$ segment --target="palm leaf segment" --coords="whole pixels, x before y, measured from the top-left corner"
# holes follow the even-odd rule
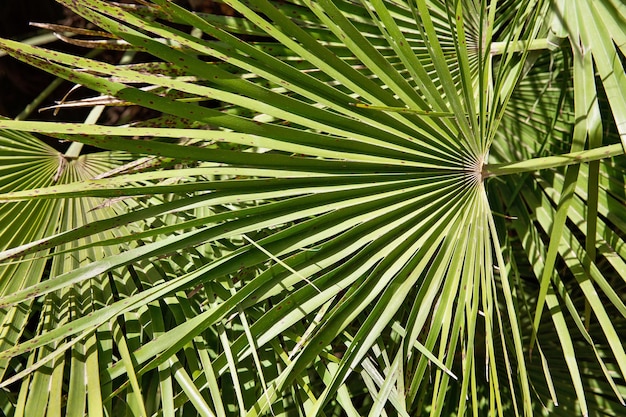
[[[42,301],[49,305],[64,294],[96,281],[106,295],[95,314],[60,320],[30,336],[14,330],[9,337],[24,340],[2,351],[7,385],[23,377],[23,391],[34,385],[42,370],[84,365],[89,390],[72,390],[73,398],[87,398],[87,407],[103,400],[110,414],[127,402],[136,415],[176,409],[189,401],[202,415],[226,415],[229,403],[248,415],[296,411],[315,416],[339,408],[348,415],[414,414],[532,415],[533,409],[577,402],[582,412],[612,412],[621,399],[626,359],[617,331],[626,311],[619,292],[624,285],[623,160],[577,164],[624,153],[614,133],[621,133],[623,112],[615,91],[626,92],[618,75],[614,85],[604,85],[615,122],[601,138],[592,57],[565,28],[572,26],[571,8],[538,1],[531,4],[409,1],[225,2],[238,12],[237,18],[194,14],[164,0],[124,7],[95,0],[60,1],[116,37],[91,43],[147,52],[157,58],[153,63],[118,66],[2,40],[2,47],[14,56],[103,94],[100,103],[134,103],[163,112],[164,117],[132,126],[114,127],[1,120],[1,127],[40,132],[105,148],[181,161],[173,168],[6,193],[4,201],[29,199],[141,197],[119,205],[120,214],[86,226],[70,225],[49,239],[3,252],[3,260],[54,248],[62,256],[70,242],[124,251],[70,270],[53,270],[49,279],[4,291],[0,304],[10,312]],[[17,412],[60,403],[54,390],[43,399],[14,401]],[[53,360],[66,351],[75,355],[95,344],[101,353],[68,365]],[[547,52],[549,33],[571,38],[573,48]],[[135,231],[113,239],[99,233],[125,224]],[[592,7],[595,22],[601,22],[612,2]],[[512,176],[503,175],[571,164],[571,168]],[[613,43],[604,43],[604,53],[616,55]],[[615,390],[614,404],[599,394]],[[195,27],[193,36],[172,27]],[[555,15],[552,25],[541,18],[546,12]],[[592,55],[598,68],[609,65]],[[221,107],[199,105],[209,99]],[[159,393],[162,402],[146,401]]]

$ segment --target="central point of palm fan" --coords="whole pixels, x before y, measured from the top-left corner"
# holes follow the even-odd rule
[[[487,178],[493,175],[487,168],[487,164],[482,162],[480,170],[481,181],[483,181]]]
[[[485,156],[481,155],[468,163],[467,168],[467,173],[470,178],[477,183],[483,182],[485,178],[490,175],[486,169]]]

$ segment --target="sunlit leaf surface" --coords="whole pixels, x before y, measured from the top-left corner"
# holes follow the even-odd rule
[[[224,16],[195,13],[167,0],[142,1],[132,6],[96,0],[57,0],[98,27],[98,31],[43,25],[70,37],[72,45],[143,53],[142,63],[117,64],[0,39],[0,46],[7,54],[93,91],[93,98],[64,101],[55,106],[61,118],[68,107],[135,104],[161,113],[159,117],[122,126],[0,119],[0,320],[0,405],[11,416],[61,415],[247,415],[449,416],[620,415],[624,413],[626,358],[624,347],[626,259],[625,128],[626,113],[623,56],[625,7],[616,1],[383,1],[224,1],[233,11]],[[106,151],[81,155],[79,144],[61,153],[33,135],[95,146]]]

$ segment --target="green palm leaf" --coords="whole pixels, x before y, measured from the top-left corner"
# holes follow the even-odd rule
[[[623,45],[618,16],[624,17],[624,9],[608,0],[597,4],[556,2],[386,1],[225,2],[238,12],[235,18],[193,13],[165,0],[123,6],[97,0],[59,1],[107,32],[76,32],[94,38],[76,44],[144,52],[155,58],[151,63],[117,65],[2,39],[0,45],[8,54],[101,94],[93,100],[59,103],[60,107],[137,104],[162,113],[162,117],[125,126],[0,120],[5,139],[0,215],[4,220],[0,304],[4,316],[0,355],[6,414],[173,415],[463,415],[526,416],[542,413],[620,416],[625,390],[626,354],[619,336],[626,314],[623,298],[626,270],[623,123],[626,111],[620,100],[626,90],[616,45]],[[112,151],[67,158],[21,132],[39,133]],[[568,38],[571,43],[557,50],[554,36]],[[580,12],[593,16],[593,25],[584,26]],[[145,157],[156,157],[157,164],[141,165]],[[594,79],[594,64],[603,80]]]

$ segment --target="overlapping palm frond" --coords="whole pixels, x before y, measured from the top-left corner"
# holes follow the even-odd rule
[[[625,113],[617,93],[626,93],[618,49],[622,32],[583,31],[577,13],[589,11],[599,23],[607,12],[624,18],[623,9],[607,0],[599,3],[432,1],[224,1],[237,12],[231,17],[193,13],[167,0],[120,5],[98,0],[58,0],[108,33],[80,32],[96,38],[71,42],[82,45],[141,51],[153,57],[152,63],[117,65],[0,39],[0,47],[16,57],[101,94],[98,99],[59,105],[137,104],[163,113],[159,119],[123,126],[2,120],[9,154],[38,142],[16,131],[38,132],[116,152],[70,158],[55,185],[49,168],[29,167],[17,156],[6,170],[0,213],[51,213],[63,221],[31,227],[8,226],[1,236],[16,236],[5,245],[0,305],[6,313],[1,353],[5,407],[9,414],[174,415],[189,411],[201,415],[531,415],[549,412],[620,415],[626,360],[619,332],[624,323],[625,234],[624,157],[620,136]],[[159,157],[160,164],[135,172],[113,169],[139,156]],[[31,160],[66,160],[39,145]],[[78,171],[91,160],[100,161],[100,169]],[[613,70],[599,81],[594,78],[594,62],[601,76],[610,64]],[[39,182],[26,181],[25,169],[38,173]],[[557,48],[557,37],[570,39]]]

